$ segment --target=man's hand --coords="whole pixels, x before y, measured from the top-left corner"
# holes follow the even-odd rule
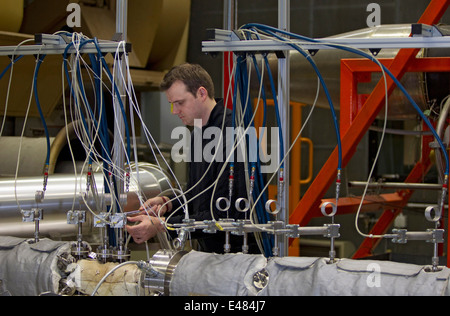
[[[134,241],[138,244],[142,244],[147,241],[156,236],[158,232],[162,232],[166,230],[163,223],[159,218],[153,217],[146,215],[140,215],[133,217],[128,217],[128,223],[138,223],[134,226],[127,225],[126,228],[129,234],[133,237]]]
[[[142,215],[146,214],[147,211],[150,216],[164,216],[164,214],[171,211],[172,209],[172,203],[171,203],[169,198],[165,197],[158,197],[151,199],[144,203],[144,205],[139,209],[142,213]]]

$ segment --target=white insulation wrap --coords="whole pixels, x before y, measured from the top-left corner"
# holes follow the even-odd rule
[[[140,282],[142,271],[135,265],[128,265],[114,271],[103,283],[96,293],[99,296],[141,296]],[[96,261],[82,260],[77,263],[75,271],[68,277],[69,282],[74,285],[77,291],[82,295],[91,295],[96,287],[105,275],[112,270],[117,268],[118,264],[112,263],[103,264]]]
[[[192,251],[181,259],[175,270],[170,287],[170,296],[252,296],[258,294],[252,285],[254,274],[266,267],[266,260],[264,256],[242,255],[234,255],[230,254],[224,255],[218,255]]]
[[[38,243],[34,244],[29,244],[26,239],[7,237],[0,237],[0,280],[2,280],[2,291],[14,296],[37,296],[46,293],[58,293],[59,283],[62,278],[58,268],[58,256],[66,256],[71,253],[70,244],[48,240],[42,240]]]
[[[170,288],[170,295],[175,296],[202,295],[207,296],[357,296],[450,296],[449,285],[450,270],[444,267],[438,272],[428,272],[427,267],[390,262],[343,259],[329,265],[328,259],[318,258],[299,258],[295,257],[277,258],[268,260],[261,256],[244,255],[240,254],[232,255],[220,255],[192,252],[181,259],[175,270]]]
[[[448,290],[450,270],[446,268],[438,272],[427,272],[425,267],[414,265],[383,261],[374,261],[342,259],[332,264],[328,264],[328,259],[306,258],[291,258],[287,257],[269,261],[266,269],[269,275],[269,285],[258,295],[265,296],[282,296],[286,295],[301,296],[441,296],[450,294]]]

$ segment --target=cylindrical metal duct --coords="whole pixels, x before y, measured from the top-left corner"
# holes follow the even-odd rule
[[[170,295],[175,296],[350,296],[401,296],[450,295],[449,285],[450,275],[450,269],[443,267],[439,272],[432,272],[427,267],[409,264],[381,261],[340,259],[331,264],[327,258],[292,257],[276,258],[267,259],[261,256],[238,254],[219,255],[203,253],[193,251],[188,254],[184,254],[177,264],[170,269],[170,278],[161,276],[162,280],[170,280]]]
[[[31,177],[39,175],[43,173],[47,153],[45,149],[46,147],[46,138],[33,138],[23,137],[25,138],[16,137],[2,136],[0,139],[0,146],[2,149],[0,152],[0,161],[2,162],[0,166],[0,177],[6,178],[15,176],[18,161],[20,158],[18,177]],[[55,143],[53,138],[50,139],[51,144]],[[19,158],[19,150],[21,154]]]
[[[450,73],[435,73],[431,74],[417,73],[408,73],[402,78],[402,83],[421,108],[425,109],[434,104],[439,105],[443,98],[450,93]],[[312,105],[316,96],[317,82],[317,76],[310,64],[300,53],[292,50],[291,57],[291,100]],[[313,57],[327,85],[336,109],[340,109],[340,92],[341,88],[340,69],[342,59],[363,57],[340,50],[321,50]],[[383,25],[379,27],[359,30],[334,36],[341,38],[374,38],[409,37],[411,33],[411,24],[402,24],[400,25]],[[400,120],[413,118],[418,115],[399,89],[395,89],[390,98],[389,118]],[[450,51],[445,49],[423,49],[418,53],[417,58],[428,57],[437,57],[450,56]],[[378,73],[372,75],[372,83],[361,83],[358,88],[360,94],[370,94],[382,75]],[[380,51],[376,58],[394,58],[399,50],[386,50]],[[329,107],[328,101],[324,93],[321,93],[317,105],[321,107]],[[270,61],[272,71],[277,71],[277,57],[271,54]],[[255,81],[252,86],[260,87]],[[270,91],[269,85],[265,90]]]
[[[40,233],[44,236],[55,237],[69,237],[77,235],[77,226],[67,224],[67,212],[71,210],[88,210],[79,192],[86,192],[86,175],[81,175],[77,178],[73,175],[50,175],[44,201],[36,203],[36,192],[43,189],[43,177],[9,179],[0,181],[0,235],[4,236],[27,237],[33,237],[35,227],[34,223],[22,223],[22,217],[21,210],[30,210],[35,208],[44,209],[44,218],[40,223]],[[140,206],[139,191],[144,201],[159,194],[171,188],[167,176],[156,167],[149,164],[140,164],[138,177],[135,167],[131,178],[130,191],[127,195],[127,203],[124,211],[136,210]],[[105,195],[103,173],[94,173],[96,196],[90,193],[84,197],[88,205],[96,214],[105,211],[104,207],[111,199]],[[87,216],[87,222],[83,233],[87,235],[92,232],[92,216]]]

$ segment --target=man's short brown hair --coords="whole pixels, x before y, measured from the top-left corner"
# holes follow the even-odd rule
[[[186,63],[175,67],[170,70],[165,76],[160,86],[161,90],[165,91],[169,90],[176,81],[180,81],[184,83],[187,87],[187,91],[191,93],[196,97],[198,91],[202,86],[206,89],[210,98],[213,99],[215,98],[215,94],[214,85],[211,77],[205,69],[199,65]]]

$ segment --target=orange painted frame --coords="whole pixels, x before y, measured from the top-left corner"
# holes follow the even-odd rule
[[[358,97],[352,74],[350,84],[340,90],[350,92],[351,97],[341,101],[341,115],[344,121],[341,125],[342,134],[343,166],[347,166],[355,151],[357,146],[382,108],[385,100],[385,89],[384,82],[380,81],[362,107],[355,112],[353,107],[349,103],[354,102]],[[337,147],[333,152],[296,208],[290,217],[290,223],[306,226],[315,215],[322,202],[322,198],[333,183],[336,178],[338,155]],[[421,62],[416,59],[419,49],[401,49],[395,59],[390,62],[389,69],[396,78],[401,79],[415,61],[417,61],[416,65]],[[419,23],[431,25],[438,23],[450,5],[450,0],[432,0],[424,13],[418,22]],[[394,82],[390,79],[388,81],[388,95],[390,95],[395,88]],[[346,103],[348,107],[347,115],[345,113]],[[344,110],[344,116],[342,116],[342,110]]]
[[[373,72],[380,72],[379,67],[372,62],[364,60],[342,60],[341,85],[341,102],[345,102],[348,106],[341,109],[341,130],[344,134],[349,128],[361,108],[361,98],[357,93],[357,84],[360,79],[364,80]],[[407,66],[407,72],[450,72],[450,58],[445,57],[443,58],[426,58],[416,59]],[[374,235],[385,234],[395,218],[400,212],[402,207],[407,204],[413,192],[408,190],[403,190],[396,193],[402,199],[402,203],[396,209],[387,209],[383,214],[371,232]],[[422,142],[422,159],[415,167],[410,174],[406,181],[408,183],[414,183],[421,182],[432,166],[429,157],[431,150],[427,144],[433,141],[433,137],[423,137]],[[358,258],[369,256],[374,247],[378,244],[380,240],[365,239],[353,257]],[[385,66],[390,67],[393,61],[389,59],[380,60]],[[385,203],[388,205],[394,205],[395,197],[393,200],[387,199]]]

